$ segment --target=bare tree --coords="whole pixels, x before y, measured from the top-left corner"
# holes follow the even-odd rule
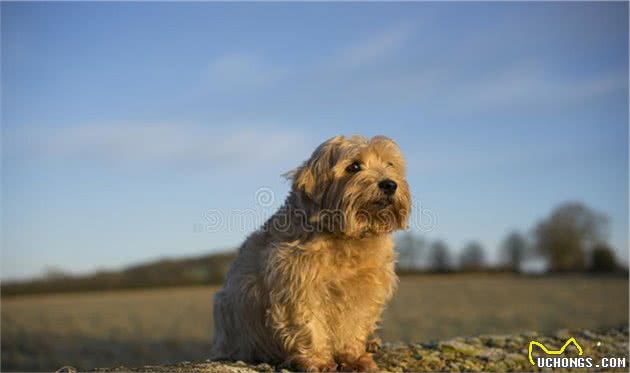
[[[554,209],[549,217],[538,224],[535,229],[536,246],[537,251],[547,259],[550,270],[556,272],[560,271],[583,270],[586,265],[586,254],[596,243],[605,242],[608,219],[603,215],[578,202],[572,202],[563,204]]]
[[[443,272],[450,270],[451,262],[449,250],[447,245],[442,241],[435,241],[431,246],[430,260],[431,266],[434,271]]]
[[[502,243],[501,248],[504,262],[514,271],[516,272],[520,271],[522,263],[526,255],[528,246],[527,239],[517,231],[510,232]]]
[[[480,243],[473,241],[467,244],[462,251],[460,258],[460,268],[463,270],[479,270],[484,267],[485,257],[484,250]]]
[[[415,235],[411,232],[406,232],[400,236],[396,241],[396,249],[399,255],[398,260],[398,268],[402,270],[413,270],[418,269],[420,257],[423,253],[426,243],[423,238]]]

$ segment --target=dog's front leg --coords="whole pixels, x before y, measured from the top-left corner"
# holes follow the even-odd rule
[[[371,352],[367,349],[368,340],[368,336],[373,330],[374,320],[361,319],[359,315],[352,315],[352,320],[355,321],[352,328],[344,327],[340,327],[336,335],[337,341],[335,359],[339,366],[339,371],[348,371],[371,372],[377,371],[378,367],[374,360]]]
[[[270,309],[267,315],[267,321],[273,332],[273,336],[282,348],[286,363],[301,371],[312,371],[319,372],[336,370],[336,366],[333,356],[325,318],[323,314],[317,314],[323,309],[322,298],[323,285],[317,258],[303,249],[288,246],[277,248],[269,260],[266,271],[266,284],[269,290],[270,300]]]

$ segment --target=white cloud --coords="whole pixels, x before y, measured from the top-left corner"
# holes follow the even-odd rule
[[[126,164],[130,163],[183,164],[193,165],[198,163],[215,165],[245,161],[249,163],[263,162],[281,158],[303,144],[305,138],[301,132],[277,128],[267,130],[262,124],[255,127],[230,125],[218,126],[127,123],[127,124],[94,125],[66,128],[54,131],[33,131],[22,133],[13,142],[20,145],[17,150],[30,157],[41,156],[49,158],[94,160]]]

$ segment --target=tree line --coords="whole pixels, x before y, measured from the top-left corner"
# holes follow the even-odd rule
[[[619,264],[607,240],[609,220],[605,215],[579,202],[568,202],[555,207],[548,216],[537,223],[527,234],[516,230],[509,232],[502,241],[499,248],[500,260],[498,265],[490,266],[487,261],[486,251],[480,243],[474,240],[467,243],[461,250],[458,256],[454,256],[446,243],[441,240],[430,242],[421,236],[408,232],[399,236],[396,242],[396,248],[399,254],[398,268],[399,272],[414,272],[422,270],[435,272],[500,270],[523,272],[527,262],[544,260],[547,271],[552,273],[581,271],[600,272],[628,271]]]
[[[3,282],[0,288],[1,296],[47,293],[96,291],[184,286],[218,284],[222,283],[235,256],[235,252],[222,252],[196,257],[177,259],[165,259],[136,265],[117,271],[100,271],[92,274],[82,275],[73,275],[57,270],[50,270],[41,278],[23,281]]]

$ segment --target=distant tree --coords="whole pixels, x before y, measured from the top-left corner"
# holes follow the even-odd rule
[[[608,245],[604,244],[599,244],[594,247],[591,253],[591,257],[590,270],[594,272],[613,272],[618,268],[616,259],[613,251]]]
[[[447,245],[442,241],[435,241],[431,246],[430,261],[431,267],[434,271],[443,272],[450,270],[451,263],[449,250]]]
[[[502,244],[501,247],[504,263],[508,265],[510,269],[516,272],[520,271],[522,263],[526,255],[528,244],[526,239],[523,235],[516,231],[513,231],[507,235]]]
[[[556,272],[562,271],[583,270],[586,265],[586,252],[597,242],[605,242],[607,226],[607,217],[595,211],[581,203],[572,202],[563,204],[554,209],[549,217],[538,224],[535,229],[534,233],[536,240],[536,250],[547,259],[550,270]]]
[[[417,236],[410,232],[406,232],[400,236],[396,241],[396,249],[399,255],[398,260],[398,268],[404,270],[413,270],[418,268],[418,263],[426,245],[425,240],[421,237]]]
[[[467,244],[462,251],[460,258],[460,268],[463,270],[479,270],[484,266],[485,256],[483,247],[477,242],[474,241]]]
[[[58,280],[70,278],[71,276],[63,270],[59,268],[52,266],[47,266],[44,270],[43,278],[46,280]]]

